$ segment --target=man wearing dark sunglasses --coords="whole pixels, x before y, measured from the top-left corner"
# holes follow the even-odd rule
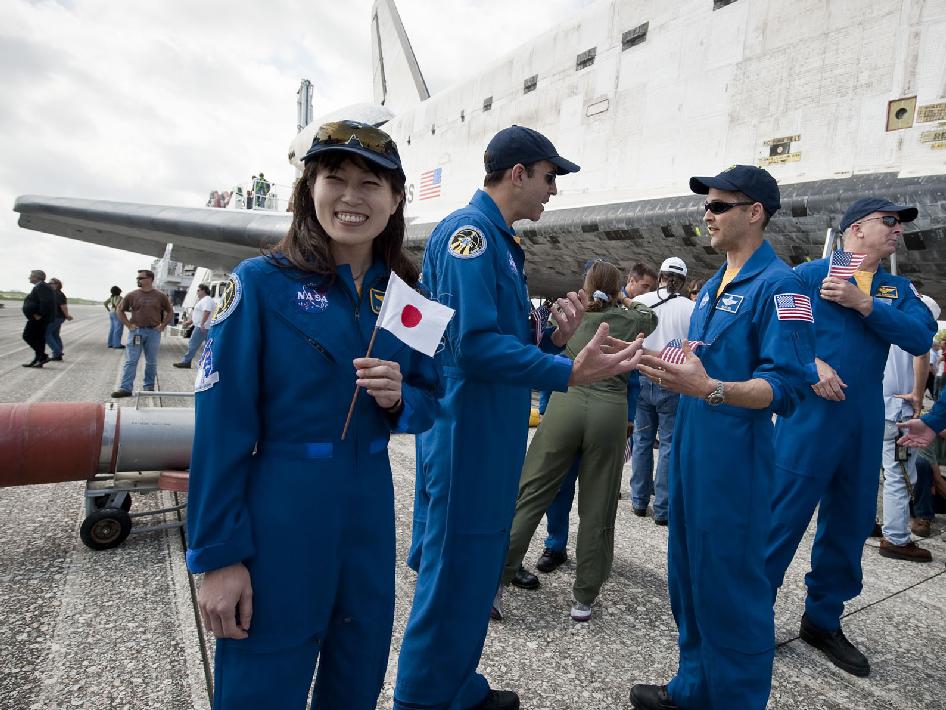
[[[869,660],[845,638],[839,621],[846,601],[858,595],[862,588],[861,560],[864,543],[873,529],[876,511],[877,473],[881,463],[885,424],[883,375],[891,343],[916,356],[928,353],[937,324],[909,280],[885,271],[880,262],[894,253],[902,231],[901,223],[916,219],[916,207],[899,205],[882,198],[866,198],[855,201],[845,212],[840,225],[844,235],[844,250],[864,258],[850,279],[828,276],[831,258],[806,263],[796,268],[815,307],[818,381],[811,386],[815,396],[809,396],[793,415],[779,419],[776,425],[775,493],[766,571],[776,591],[815,510],[819,506],[817,531],[811,555],[812,568],[805,579],[808,591],[800,632],[801,639],[823,651],[835,665],[859,677],[870,673]],[[881,551],[901,552],[904,559],[917,551],[881,540]],[[897,435],[894,422],[887,430],[892,440]]]
[[[810,313],[804,316],[801,279],[777,256],[764,237],[765,226],[781,205],[778,185],[765,169],[738,164],[713,177],[691,177],[690,190],[707,196],[704,219],[712,247],[726,253],[726,262],[707,283],[693,309],[683,364],[671,364],[656,356],[642,356],[639,371],[662,388],[680,393],[669,465],[669,501],[668,582],[673,613],[679,629],[680,660],[677,674],[667,686],[635,685],[630,693],[634,707],[644,710],[702,709],[723,710],[764,710],[769,696],[774,649],[774,615],[764,565],[771,504],[770,474],[773,457],[772,414],[790,415],[814,380],[814,333]]]
[[[476,191],[469,205],[447,216],[429,237],[423,263],[423,284],[435,298],[457,310],[438,356],[446,380],[441,412],[432,429],[417,437],[417,476],[412,544],[408,564],[418,572],[412,609],[402,641],[394,697],[394,709],[437,708],[515,710],[520,704],[515,692],[491,690],[486,679],[476,671],[489,624],[491,603],[499,588],[526,447],[532,389],[566,391],[569,385],[588,383],[634,369],[643,339],[629,345],[609,339],[601,330],[573,361],[559,354],[580,323],[588,300],[583,292],[567,294],[552,306],[554,324],[539,334],[530,324],[531,305],[524,273],[525,255],[512,225],[520,219],[538,220],[548,200],[557,193],[557,177],[579,171],[579,166],[561,157],[545,135],[518,125],[499,131],[486,148],[484,189]]]
[[[173,308],[167,295],[154,287],[154,273],[150,270],[139,270],[136,278],[137,288],[126,295],[116,312],[119,319],[129,332],[120,386],[111,394],[112,398],[132,397],[133,384],[136,374],[138,362],[142,353],[145,357],[145,367],[143,383],[143,390],[150,391],[154,389],[157,373],[157,361],[160,344],[161,335],[174,316]],[[130,319],[125,315],[126,311],[131,313]]]

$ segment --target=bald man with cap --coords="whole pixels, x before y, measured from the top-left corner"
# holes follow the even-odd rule
[[[488,627],[492,600],[500,582],[526,447],[532,389],[566,391],[569,385],[587,383],[632,370],[643,339],[605,354],[605,326],[573,361],[559,354],[582,320],[587,299],[581,291],[557,300],[553,315],[558,324],[540,332],[530,320],[532,309],[524,275],[525,255],[512,224],[521,219],[539,220],[549,199],[557,194],[558,178],[579,171],[579,166],[561,157],[550,140],[536,130],[514,125],[497,133],[486,148],[484,189],[476,191],[469,205],[450,214],[433,230],[425,250],[422,282],[433,297],[456,310],[438,355],[445,386],[440,415],[431,430],[417,437],[417,467],[412,544],[407,563],[418,573],[413,604],[401,646],[394,697],[394,710],[517,710],[520,701],[514,692],[493,690],[477,669]]]
[[[880,262],[894,254],[903,231],[902,224],[917,218],[917,207],[896,204],[884,198],[861,198],[848,207],[841,221],[844,250],[862,260],[851,278],[829,276],[831,257],[801,264],[795,270],[803,281],[803,294],[812,301],[816,329],[818,381],[810,387],[813,392],[791,416],[780,416],[776,428],[775,488],[766,566],[774,597],[817,506],[818,512],[817,530],[811,554],[811,570],[806,576],[807,596],[800,628],[800,639],[824,652],[830,661],[852,675],[867,676],[871,670],[868,659],[845,637],[840,622],[845,603],[862,592],[862,547],[873,529],[884,426],[883,374],[891,344],[913,355],[928,353],[937,324],[908,279],[887,272]]]

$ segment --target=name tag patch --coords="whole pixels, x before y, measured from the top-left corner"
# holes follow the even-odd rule
[[[737,313],[744,299],[745,296],[733,294],[724,294],[719,300],[716,305],[716,310],[719,310],[734,314]]]
[[[375,315],[379,314],[382,306],[385,293],[385,291],[372,288],[369,291],[369,297],[371,310]]]
[[[889,285],[880,285],[875,295],[875,296],[880,298],[891,299],[896,299],[899,297],[897,287]]]

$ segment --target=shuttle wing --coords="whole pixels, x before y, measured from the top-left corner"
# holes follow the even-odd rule
[[[21,227],[77,240],[158,257],[162,256],[167,243],[173,243],[175,260],[228,271],[242,260],[259,254],[260,247],[278,241],[286,232],[291,220],[291,214],[249,210],[232,210],[165,206],[59,197],[24,195],[15,200],[14,210],[20,214],[18,222]]]

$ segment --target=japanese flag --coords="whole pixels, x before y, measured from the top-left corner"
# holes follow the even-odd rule
[[[432,357],[437,349],[447,326],[455,311],[439,303],[426,299],[400,279],[395,273],[391,272],[377,322],[377,327],[386,329],[412,348]]]

